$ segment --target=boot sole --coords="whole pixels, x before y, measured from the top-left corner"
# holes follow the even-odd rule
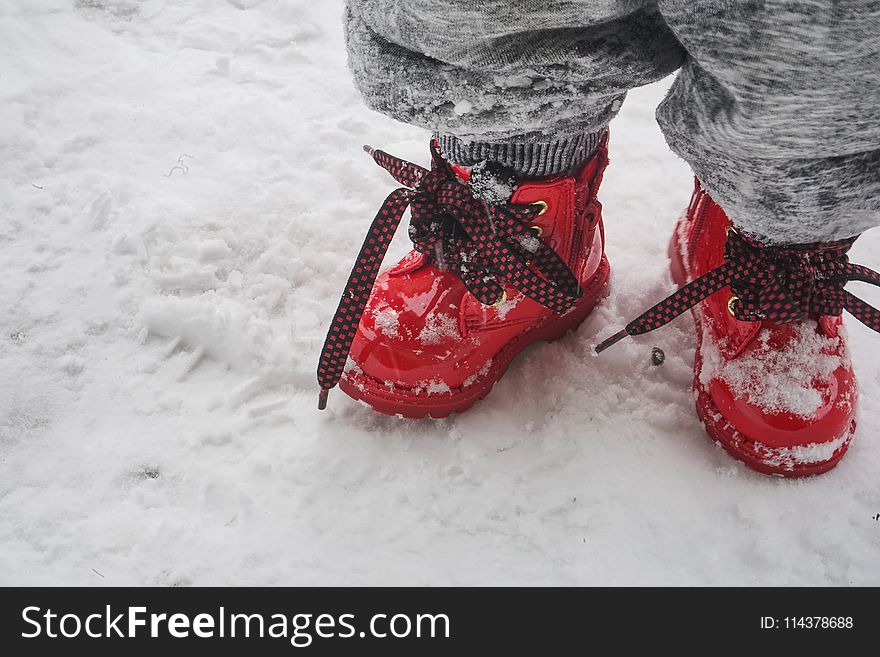
[[[585,287],[580,302],[562,317],[552,316],[517,337],[492,358],[490,367],[467,387],[455,389],[450,393],[432,395],[400,388],[390,389],[386,383],[360,373],[350,372],[340,381],[340,389],[355,400],[364,402],[380,413],[412,419],[422,419],[428,417],[439,419],[467,410],[490,393],[495,383],[502,378],[510,364],[526,347],[538,341],[553,342],[575,329],[586,319],[596,306],[610,291],[610,265],[604,254],[599,267]]]
[[[794,448],[774,448],[740,432],[728,421],[714,403],[707,389],[699,380],[702,366],[701,353],[703,330],[699,309],[695,308],[692,312],[698,341],[695,359],[693,387],[696,394],[696,407],[697,415],[711,439],[733,457],[754,470],[764,474],[793,478],[797,478],[821,474],[833,469],[845,454],[854,435],[856,427],[855,419],[841,435],[818,445],[839,444],[829,459],[816,462],[796,461],[792,453]],[[686,284],[688,279],[680,244],[679,228],[683,222],[679,222],[669,244],[670,267],[673,280],[680,287]]]

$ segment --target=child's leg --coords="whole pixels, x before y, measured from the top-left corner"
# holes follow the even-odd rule
[[[390,195],[372,223],[328,331],[318,368],[321,408],[337,381],[346,393],[384,413],[414,418],[441,417],[465,410],[487,395],[520,351],[538,340],[554,340],[580,324],[608,292],[610,276],[598,190],[608,158],[603,138],[628,89],[666,76],[680,65],[684,54],[652,3],[638,0],[546,0],[539,2],[488,0],[348,0],[346,19],[351,68],[369,106],[405,122],[435,131],[441,151],[433,148],[430,172],[375,150],[372,156],[404,186]],[[408,207],[414,251],[391,269],[378,273],[385,250]],[[469,165],[486,162],[513,168],[518,176],[496,166],[474,166],[467,173],[448,162]]]
[[[690,54],[670,93],[658,111],[658,119],[672,148],[690,163],[703,185],[739,227],[765,240],[780,243],[816,242],[848,238],[880,223],[880,4],[863,0],[844,3],[825,1],[801,2],[784,1],[695,3],[690,0],[663,0],[658,4],[666,20]]]
[[[857,234],[880,223],[880,6],[875,2],[847,2],[774,0],[694,3],[690,0],[660,0],[662,14],[688,52],[688,58],[657,116],[671,146],[690,163],[701,181],[669,247],[677,279],[684,286],[598,346],[599,352],[627,335],[639,335],[664,325],[692,307],[698,335],[694,383],[698,414],[712,438],[740,460],[761,472],[804,477],[827,471],[840,461],[854,436],[858,391],[841,316],[844,308],[869,327],[880,332],[880,313],[844,287],[849,280],[880,285],[880,274],[849,262],[847,253]]]
[[[462,165],[482,160],[497,161],[533,177],[569,170],[589,156],[619,108],[628,89],[660,79],[682,65],[683,51],[657,12],[654,2],[634,0],[515,2],[504,0],[451,0],[348,0],[346,19],[351,70],[369,106],[399,120],[433,130],[439,135],[444,153]]]

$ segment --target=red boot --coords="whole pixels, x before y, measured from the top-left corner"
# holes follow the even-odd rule
[[[845,308],[874,330],[880,330],[880,313],[842,288],[851,279],[880,285],[880,274],[849,262],[846,253],[856,238],[821,244],[768,246],[735,231],[725,213],[698,184],[686,215],[679,223],[670,246],[674,279],[684,287],[628,325],[625,330],[596,347],[600,352],[621,338],[654,330],[693,306],[698,342],[695,360],[694,388],[698,415],[710,436],[733,456],[759,472],[794,477],[823,473],[835,466],[845,453],[854,434],[857,391],[841,315]]]
[[[322,408],[328,392],[339,380],[342,391],[381,412],[413,418],[442,417],[467,408],[487,395],[516,355],[535,340],[553,341],[579,325],[607,292],[610,268],[605,257],[601,207],[596,195],[608,158],[604,142],[577,175],[517,182],[509,202],[495,203],[477,200],[468,182],[470,171],[447,163],[432,144],[431,172],[375,150],[374,159],[406,187],[392,192],[373,224],[329,330],[319,366]],[[409,233],[415,248],[394,267],[375,278],[389,241],[407,205],[412,209]]]

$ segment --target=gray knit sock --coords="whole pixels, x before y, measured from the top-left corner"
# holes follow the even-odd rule
[[[511,138],[503,142],[466,142],[452,135],[437,135],[441,153],[451,162],[464,166],[471,166],[484,161],[496,163],[513,170],[519,175],[527,177],[538,177],[562,174],[573,170],[588,159],[596,149],[607,131],[603,130],[595,133],[583,134],[568,138],[548,140],[545,135],[525,135]]]

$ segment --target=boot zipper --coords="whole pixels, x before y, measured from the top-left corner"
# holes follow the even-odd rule
[[[708,213],[708,205],[705,201],[706,192],[701,189],[694,207],[695,214],[693,219],[694,223],[693,227],[685,237],[685,245],[687,248],[686,256],[687,260],[685,264],[690,267],[690,261],[692,248],[704,227]]]

